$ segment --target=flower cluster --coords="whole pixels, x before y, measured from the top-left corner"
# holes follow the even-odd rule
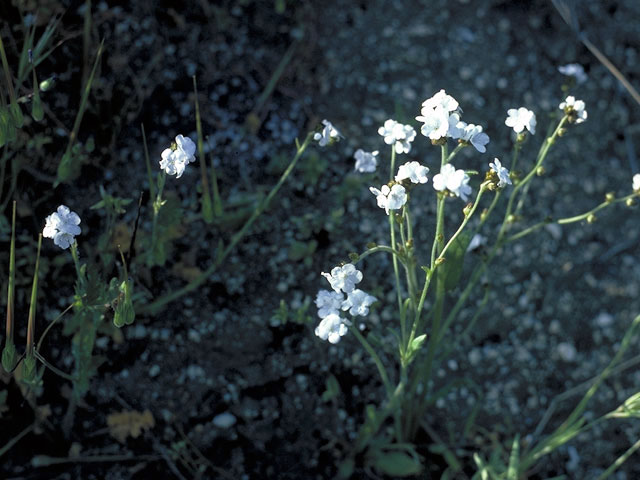
[[[366,316],[369,312],[369,308],[377,299],[354,286],[362,280],[362,273],[356,269],[353,264],[346,264],[332,269],[330,274],[322,271],[322,274],[329,282],[334,291],[320,290],[317,294],[315,301],[321,321],[315,330],[315,334],[322,339],[334,344],[339,342],[341,337],[345,335],[348,330],[349,320],[340,316],[340,311],[348,311],[351,316]]]
[[[584,101],[580,100],[576,100],[574,96],[569,96],[559,105],[559,109],[563,110],[568,117],[570,123],[574,123],[578,124],[584,122],[587,118],[588,115],[585,109],[585,105]]]
[[[512,184],[509,174],[509,170],[501,165],[499,158],[494,158],[494,162],[489,164],[491,171],[497,176],[498,180],[497,187],[502,188],[506,186]]]
[[[469,175],[464,170],[458,169],[457,171],[452,164],[446,164],[441,169],[440,173],[439,173],[433,177],[433,186],[436,191],[447,191],[465,201],[468,199],[468,196],[471,192],[471,188],[468,183],[470,179]]]
[[[377,204],[380,208],[384,208],[387,215],[389,215],[389,210],[396,210],[402,208],[405,204],[407,200],[407,196],[405,188],[399,184],[393,184],[392,187],[384,185],[379,189],[371,186],[369,190],[376,196]]]
[[[376,158],[379,153],[378,151],[366,152],[362,149],[358,149],[354,154],[354,157],[356,161],[355,166],[355,170],[361,173],[366,173],[375,172],[377,165],[377,158]]]
[[[43,231],[43,237],[54,239],[54,244],[63,249],[69,248],[75,241],[75,237],[81,233],[80,224],[81,220],[77,213],[73,212],[65,205],[59,205],[57,211],[46,217],[45,224]]]
[[[448,137],[473,146],[481,153],[486,152],[486,146],[490,140],[487,134],[483,132],[483,127],[472,124],[468,124],[460,119],[461,110],[457,101],[442,89],[433,96],[423,102],[420,116],[416,116],[416,120],[423,122],[421,129],[421,133],[435,142],[440,141]]]
[[[398,154],[409,153],[411,149],[411,142],[415,139],[416,133],[413,126],[401,124],[394,120],[388,119],[378,130],[379,135],[384,136],[384,142],[389,145],[393,145],[396,153]]]
[[[418,161],[412,161],[404,164],[399,167],[397,175],[395,177],[395,182],[401,182],[408,179],[411,183],[420,184],[428,183],[428,179],[427,175],[429,171],[429,168],[421,165]]]
[[[319,146],[323,147],[329,145],[334,142],[339,140],[342,136],[338,130],[326,119],[321,122],[324,126],[321,132],[315,132],[313,139],[318,142]]]
[[[180,178],[184,172],[187,164],[195,161],[195,153],[196,147],[194,142],[188,137],[184,137],[182,134],[175,137],[175,143],[172,144],[170,148],[165,149],[161,154],[160,168],[165,171],[167,175],[176,175],[176,178]]]
[[[505,122],[506,125],[513,128],[514,132],[518,134],[522,132],[526,128],[532,135],[535,134],[536,118],[534,113],[524,107],[521,107],[517,109],[509,109],[507,112],[508,116]]]

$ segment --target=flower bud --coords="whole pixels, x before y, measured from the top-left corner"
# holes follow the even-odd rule
[[[356,253],[352,252],[348,254],[348,256],[352,263],[356,263],[359,259],[359,255]]]
[[[587,220],[587,223],[591,224],[595,222],[597,219],[597,217],[593,214],[589,214],[586,220]]]
[[[538,176],[542,176],[544,175],[546,171],[544,167],[542,166],[541,166],[536,169],[536,175]]]
[[[487,208],[486,208],[481,212],[480,217],[481,221],[485,221],[486,218],[489,212]]]
[[[447,260],[443,257],[441,257],[437,259],[436,258],[435,265],[438,266],[444,263]]]
[[[372,249],[376,247],[377,245],[377,243],[375,242],[370,242],[366,244],[366,248],[368,249]]]
[[[565,135],[567,130],[565,129],[567,128],[560,128],[558,131],[558,136],[561,137]]]
[[[614,192],[608,192],[607,194],[606,192],[605,199],[606,203],[611,203],[615,200],[615,196]]]
[[[635,198],[628,198],[625,203],[628,207],[632,207],[632,206],[636,205],[636,203]]]
[[[463,213],[465,217],[469,215],[471,213],[473,206],[473,204],[469,203],[463,208]]]

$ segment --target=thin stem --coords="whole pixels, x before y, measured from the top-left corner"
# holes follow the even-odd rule
[[[398,263],[398,259],[395,254],[392,258],[393,269],[394,273],[395,287],[399,311],[403,312],[403,305],[399,272]],[[392,250],[398,250],[395,235],[395,213],[392,211],[388,211],[391,244]],[[401,347],[404,352],[407,332],[406,331],[406,315],[400,315],[401,339]],[[390,181],[393,180],[395,164],[395,158],[396,154],[394,146],[392,144],[391,149],[390,174]]]
[[[150,198],[152,202],[156,197],[156,187],[153,181],[152,171],[151,166],[150,159],[145,131],[144,124],[141,123],[141,130],[143,142],[143,147],[145,158],[149,188]]]
[[[371,345],[364,337],[359,331],[357,327],[352,324],[348,326],[349,330],[353,333],[364,348],[369,354],[376,365],[386,391],[388,395],[392,395],[393,387],[389,379],[388,375],[380,358],[376,352]]]
[[[241,229],[233,236],[229,244],[207,269],[201,274],[185,286],[170,293],[146,305],[136,307],[136,311],[142,314],[153,313],[165,305],[196,289],[205,282],[226,258],[248,231],[256,220],[263,212],[267,207],[291,173],[313,137],[313,131],[307,135],[303,144],[298,147],[296,154],[289,165],[276,184],[269,193],[265,200],[256,208],[251,216],[245,223]]]
[[[634,453],[640,448],[640,438],[623,454],[599,476],[596,480],[603,480],[607,478],[616,470]]]
[[[64,372],[53,365],[49,362],[37,351],[35,351],[35,357],[44,365],[60,377],[65,379],[73,383],[79,379],[71,375]]]
[[[25,436],[34,430],[34,425],[32,424],[27,427],[6,443],[0,450],[0,457],[4,455],[8,451],[15,445]]]

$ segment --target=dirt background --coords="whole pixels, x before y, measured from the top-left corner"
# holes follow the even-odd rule
[[[99,184],[111,194],[135,199],[147,186],[140,127],[143,122],[153,160],[176,134],[195,136],[192,75],[197,75],[207,151],[216,166],[224,199],[242,205],[274,184],[294,152],[293,141],[327,117],[346,138],[331,149],[310,151],[264,216],[208,283],[153,317],[139,316],[119,344],[107,335],[99,339],[96,353],[106,357],[66,436],[61,424],[67,410],[68,384],[48,371],[40,403],[52,411],[39,435],[30,434],[2,457],[2,478],[61,479],[231,478],[236,479],[328,479],[357,433],[366,403],[378,404],[383,393],[372,364],[350,335],[334,347],[312,335],[317,321],[314,308],[295,314],[324,284],[320,275],[371,241],[385,241],[382,216],[367,188],[387,175],[364,177],[353,174],[353,153],[357,148],[385,150],[376,129],[389,117],[412,123],[422,101],[443,87],[461,103],[466,121],[481,124],[492,139],[485,155],[465,151],[455,162],[457,168],[482,169],[493,157],[508,158],[512,138],[504,124],[507,108],[525,106],[537,112],[538,131],[525,148],[522,162],[531,162],[563,94],[557,66],[576,61],[584,65],[590,79],[574,91],[587,105],[589,120],[571,131],[549,155],[546,175],[537,181],[525,214],[531,221],[580,213],[601,202],[606,192],[629,193],[632,174],[638,172],[637,145],[640,140],[639,107],[603,65],[579,41],[549,1],[252,1],[126,2],[93,2],[92,53],[103,38],[105,50],[79,140],[84,143],[92,135],[97,146],[75,183],[52,188],[55,172],[78,106],[82,74],[83,1],[1,2],[0,31],[12,62],[23,38],[18,3],[42,22],[62,14],[53,55],[37,69],[40,79],[56,74],[56,87],[42,96],[47,108],[45,122],[25,126],[16,198],[20,201],[18,244],[24,275],[20,273],[16,311],[26,314],[35,240],[46,216],[63,202],[83,217],[81,252],[91,260],[104,218],[88,208],[99,200]],[[632,318],[639,313],[638,210],[617,207],[600,216],[598,223],[547,229],[505,249],[487,280],[491,283],[490,302],[468,342],[437,373],[438,382],[464,377],[474,382],[452,392],[428,414],[428,424],[471,467],[471,454],[509,446],[515,433],[532,434],[553,397],[594,377],[606,364]],[[166,268],[135,267],[136,287],[154,297],[182,286],[189,277],[207,267],[219,238],[228,238],[232,232],[210,228],[196,219],[198,168],[167,184],[188,212]],[[629,0],[574,3],[579,26],[636,87],[640,84],[640,3]],[[637,421],[606,423],[548,456],[528,478],[594,478],[638,439]],[[73,270],[69,258],[49,243],[43,251],[39,330],[68,304],[73,292]],[[367,320],[368,329],[382,331],[394,322],[389,260],[381,257],[365,261],[363,288],[382,300]],[[588,410],[594,417],[618,406],[640,386],[640,374],[634,365],[607,381]],[[0,419],[0,445],[32,423],[34,413],[13,381],[7,379],[8,407]],[[108,433],[107,416],[117,411],[151,411],[156,425],[138,437],[119,442]],[[72,370],[69,338],[54,328],[43,350],[47,359],[64,370]],[[418,238],[427,241],[433,226],[433,197],[426,194],[415,212]],[[419,135],[407,160],[418,160],[434,169],[440,153]],[[293,52],[273,91],[261,105],[258,100],[287,51]],[[74,456],[79,460],[39,469],[32,462],[34,455]],[[424,442],[428,478],[439,478],[444,463]],[[640,462],[632,456],[614,478],[640,478]],[[342,394],[329,401],[321,399],[330,373],[337,378]],[[461,423],[481,404],[472,435],[461,438]],[[549,429],[580,399],[574,395],[560,405]],[[86,462],[77,457],[131,455],[130,460]],[[144,207],[141,231],[150,230],[150,208]],[[131,205],[121,222],[130,228],[136,213]],[[274,315],[283,299],[289,308],[288,319]],[[49,138],[42,146],[25,138]],[[371,476],[359,465],[355,477]],[[24,338],[26,326],[21,324],[16,338]],[[223,418],[233,418],[233,425],[221,426]]]

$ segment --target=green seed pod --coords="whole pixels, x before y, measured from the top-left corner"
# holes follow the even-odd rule
[[[2,365],[3,369],[7,372],[12,372],[16,366],[18,355],[15,346],[12,342],[7,341],[2,353]]]
[[[38,122],[44,118],[44,113],[42,103],[39,95],[36,90],[34,94],[32,101],[32,108],[31,115],[34,120]]]

